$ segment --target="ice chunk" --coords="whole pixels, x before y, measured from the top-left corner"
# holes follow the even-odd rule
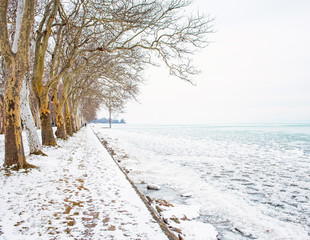
[[[160,186],[153,184],[148,184],[147,187],[148,190],[159,190],[162,188]]]

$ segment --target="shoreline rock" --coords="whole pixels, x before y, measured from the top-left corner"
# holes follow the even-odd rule
[[[156,190],[157,191],[161,189],[161,187],[157,185],[153,184],[148,184],[147,186],[147,190]]]

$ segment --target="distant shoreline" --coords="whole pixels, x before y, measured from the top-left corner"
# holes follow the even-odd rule
[[[135,126],[165,126],[170,127],[168,126],[175,127],[310,127],[310,122],[308,123],[202,123],[204,124],[196,123],[181,124],[165,123],[126,123],[128,122],[123,123],[117,122],[113,123],[112,121],[112,124],[122,125]],[[90,124],[104,124],[108,125],[110,123],[94,122],[90,122]]]

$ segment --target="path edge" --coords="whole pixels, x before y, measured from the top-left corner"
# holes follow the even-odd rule
[[[127,180],[131,185],[138,195],[148,210],[155,221],[157,222],[164,233],[168,238],[170,240],[180,240],[180,238],[176,236],[173,232],[171,232],[166,224],[155,209],[151,206],[145,196],[139,190],[134,183],[129,177],[127,173],[126,173],[115,159],[113,155],[108,151],[106,144],[105,144],[102,142],[94,131],[92,127],[90,127],[94,135],[96,136],[99,141],[103,146],[110,156],[114,162],[118,167],[124,175]]]

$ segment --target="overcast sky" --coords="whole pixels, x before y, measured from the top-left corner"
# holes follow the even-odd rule
[[[209,14],[215,18],[215,33],[209,36],[210,45],[199,54],[195,54],[195,63],[203,73],[194,78],[198,86],[193,86],[169,75],[167,69],[163,68],[150,69],[145,74],[147,83],[141,87],[141,93],[138,98],[140,103],[132,102],[127,104],[126,113],[118,116],[126,119],[128,123],[182,124],[221,123],[283,123],[310,122],[310,0],[195,0],[195,7],[202,13]],[[101,113],[98,117],[107,116]]]

